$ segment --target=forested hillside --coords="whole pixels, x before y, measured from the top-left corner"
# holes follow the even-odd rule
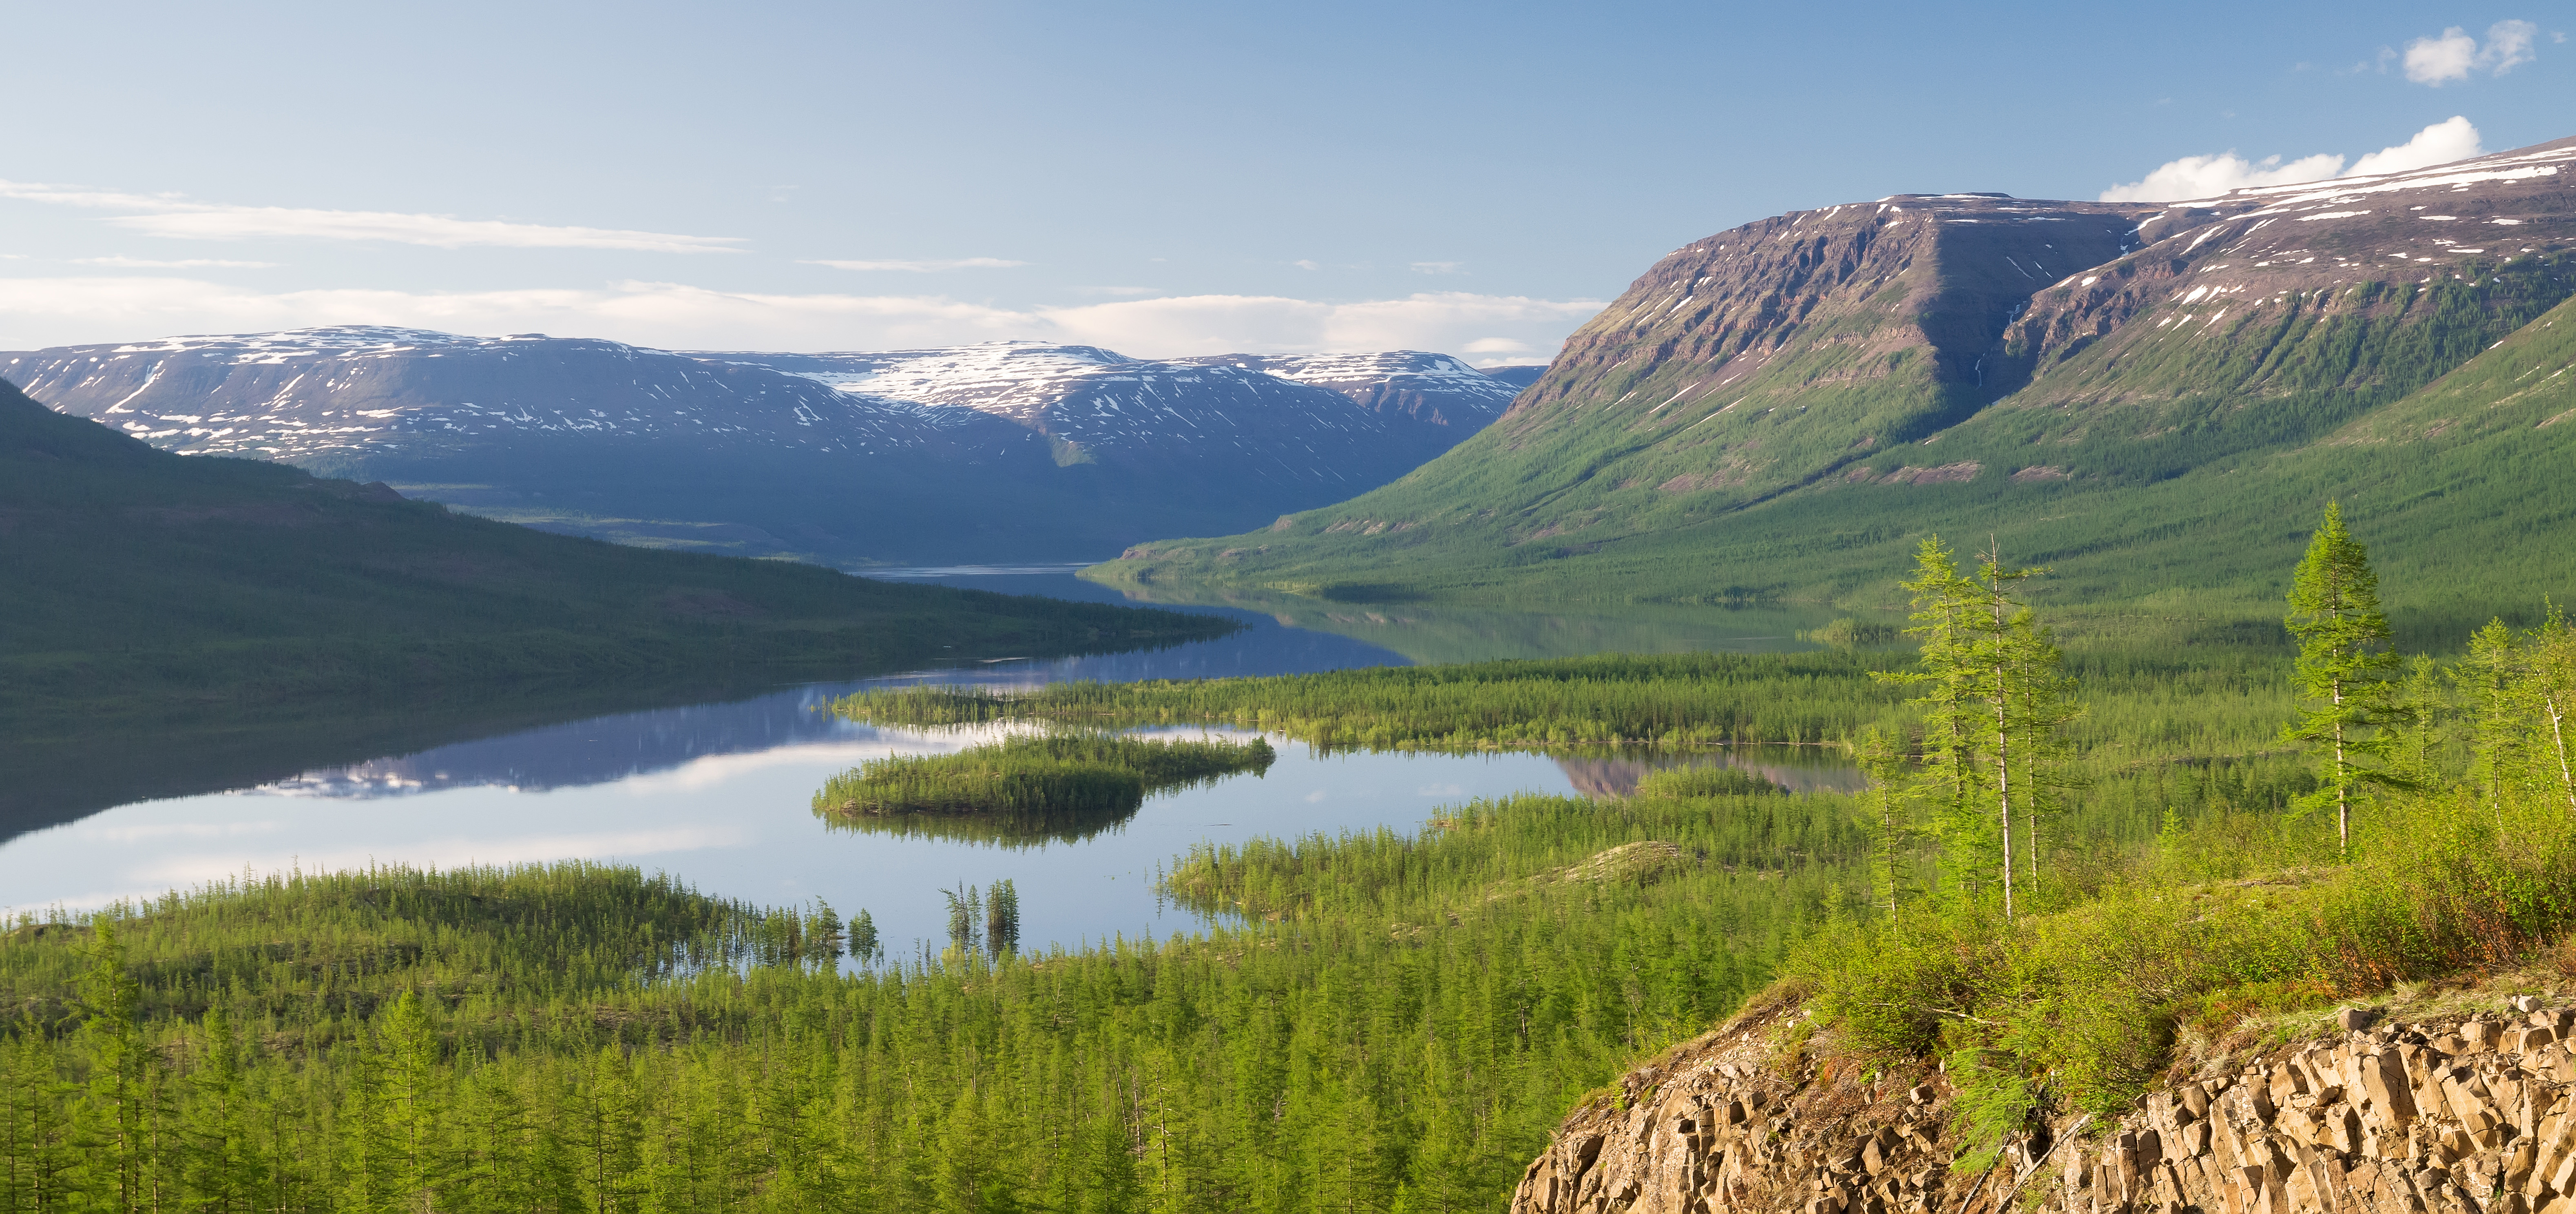
[[[429,699],[509,695],[483,715],[506,722],[546,695],[579,694],[592,706],[616,689],[679,681],[740,686],[1000,652],[1020,654],[1204,637],[1230,626],[1206,617],[869,581],[810,566],[650,551],[541,533],[405,500],[383,486],[319,479],[282,464],[166,454],[89,421],[55,414],[0,383],[0,716],[10,727],[0,753],[14,773],[0,800],[10,819],[47,796],[38,777],[76,737],[119,770],[153,765],[115,725],[151,726],[164,747],[177,723],[238,727],[275,713],[342,723],[354,715],[434,714]]]
[[[2564,308],[2576,282],[2576,139],[2406,174],[2254,190],[2177,206],[2028,202],[1984,195],[1906,196],[1769,219],[1701,241],[1668,257],[1576,336],[1542,379],[1490,430],[1388,488],[1233,539],[1141,545],[1098,575],[1176,584],[1199,580],[1365,598],[1370,588],[1487,597],[1698,599],[1808,598],[1874,603],[1923,531],[2000,536],[2017,559],[2058,569],[2062,594],[2125,599],[2174,587],[2265,600],[2297,547],[2298,524],[2332,496],[2383,537],[2379,551],[2409,572],[2410,597],[2475,593],[2518,602],[2576,584],[2562,546],[2495,547],[2566,517],[2553,480],[2500,471],[2566,461],[2570,430],[2542,424],[2569,407]],[[2408,429],[2405,420],[2446,410],[2487,422]]]

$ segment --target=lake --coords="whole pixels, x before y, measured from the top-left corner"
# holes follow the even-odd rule
[[[1421,653],[1538,657],[1609,634],[1629,637],[1628,649],[1798,648],[1793,617],[1704,609],[1635,617],[1252,603],[1171,604],[1229,615],[1249,626],[1228,637],[1156,650],[1020,661],[788,687],[757,697],[592,717],[304,772],[254,785],[129,803],[0,842],[0,907],[8,911],[79,910],[253,871],[537,862],[578,857],[667,871],[710,893],[770,904],[826,902],[842,917],[868,909],[894,958],[945,944],[945,889],[1011,879],[1022,900],[1024,949],[1194,930],[1204,921],[1155,897],[1159,869],[1197,843],[1416,826],[1440,806],[1519,792],[1620,795],[1653,768],[1689,763],[1744,765],[1795,789],[1857,787],[1857,773],[1835,753],[1781,748],[1672,755],[1326,753],[1274,736],[1279,761],[1266,772],[1155,796],[1130,818],[1080,842],[1011,846],[866,832],[815,817],[809,799],[826,779],[870,758],[951,751],[998,737],[997,729],[937,730],[860,725],[822,710],[834,698],[860,688],[943,682],[1020,688],[1050,681],[1282,674],[1411,662]],[[1092,601],[1128,601],[1120,591],[1073,579],[1070,566],[899,571],[891,576]]]

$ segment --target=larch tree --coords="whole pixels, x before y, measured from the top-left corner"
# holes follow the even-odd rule
[[[1020,933],[1020,910],[1015,888],[1011,880],[1003,879],[994,883],[989,891],[985,912],[985,937],[989,948],[996,957],[1017,950]]]
[[[1915,686],[1921,693],[1908,702],[1922,712],[1921,765],[1909,793],[1930,807],[1929,824],[1955,861],[1983,850],[1983,815],[1977,809],[1978,759],[1987,727],[1975,690],[1973,605],[1977,587],[1958,568],[1936,536],[1919,545],[1914,579],[1899,584],[1911,597],[1908,634],[1919,639],[1921,662],[1917,671],[1872,674],[1875,679]],[[1952,879],[1963,892],[1973,896],[1977,863],[1952,863]]]
[[[2297,721],[2285,729],[2284,738],[2311,746],[2316,755],[2320,789],[2297,802],[2305,811],[2334,807],[2340,853],[2349,854],[2352,811],[2356,794],[2368,785],[2395,786],[2403,782],[2396,771],[2363,763],[2364,757],[2381,758],[2395,738],[2384,727],[2398,719],[2391,678],[2397,659],[2388,647],[2390,632],[2364,546],[2350,536],[2341,519],[2339,504],[2330,503],[2294,576],[2285,625],[2299,644],[2294,681],[2302,702]]]
[[[2016,796],[2025,835],[2035,830],[2035,811],[2040,802],[2040,775],[2055,757],[2057,728],[2073,716],[2070,682],[2061,673],[2062,656],[2051,635],[2014,591],[2021,582],[2046,571],[2040,568],[2010,569],[2002,563],[1998,544],[1980,556],[1972,639],[1968,646],[1971,680],[1988,721],[1991,755],[1991,792],[2000,839],[2002,900],[2005,919],[2012,920],[2016,910],[2014,839]],[[2025,777],[2017,790],[2012,778],[2017,763]],[[2036,837],[2032,838],[2031,876],[2036,876]]]
[[[1872,820],[1871,866],[1874,901],[1885,908],[1890,933],[1898,931],[1901,898],[1909,885],[1907,868],[1915,835],[1905,785],[1909,774],[1905,757],[1897,739],[1880,728],[1872,727],[1864,730],[1853,749],[1870,783],[1865,795]]]

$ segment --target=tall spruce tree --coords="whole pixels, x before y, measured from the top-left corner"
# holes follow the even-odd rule
[[[2367,785],[2401,785],[2397,772],[2361,762],[2364,757],[2382,758],[2395,738],[2384,727],[2398,719],[2391,681],[2397,658],[2388,648],[2390,632],[2364,546],[2350,536],[2342,521],[2338,503],[2330,503],[2294,578],[2285,625],[2300,645],[2294,680],[2303,703],[2297,721],[2284,729],[2284,738],[2309,745],[2316,754],[2320,789],[2297,802],[2302,810],[2335,809],[2339,851],[2348,855],[2354,796]]]

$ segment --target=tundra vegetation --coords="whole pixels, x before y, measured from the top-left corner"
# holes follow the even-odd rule
[[[1992,551],[1966,571],[1937,542],[1916,552],[1914,663],[1871,653],[1592,659],[1032,693],[912,692],[844,704],[881,720],[1245,723],[1338,746],[1795,741],[1852,747],[1875,777],[1864,794],[1790,794],[1748,778],[1704,771],[1653,778],[1626,799],[1521,796],[1448,808],[1410,835],[1387,830],[1196,849],[1168,866],[1163,893],[1208,918],[1204,932],[1067,949],[1022,944],[1047,913],[1004,885],[952,890],[947,947],[882,941],[866,912],[751,907],[626,869],[580,866],[268,875],[18,925],[1,946],[0,1209],[1278,1211],[1495,1209],[1566,1110],[1644,1056],[1699,1033],[1771,983],[1805,999],[1844,1047],[1890,1059],[1956,1058],[1980,1132],[1994,1139],[2051,1107],[2121,1108],[2182,1053],[2226,1048],[2268,1016],[2417,978],[2515,961],[2557,938],[2576,899],[2576,804],[2560,721],[2576,678],[2576,634],[2555,614],[2479,631],[2450,665],[2424,660],[2365,684],[2336,761],[2316,736],[2319,678],[2353,653],[2137,612],[2035,613],[2019,600],[2031,582]],[[2350,579],[2342,620],[2374,609]]]

